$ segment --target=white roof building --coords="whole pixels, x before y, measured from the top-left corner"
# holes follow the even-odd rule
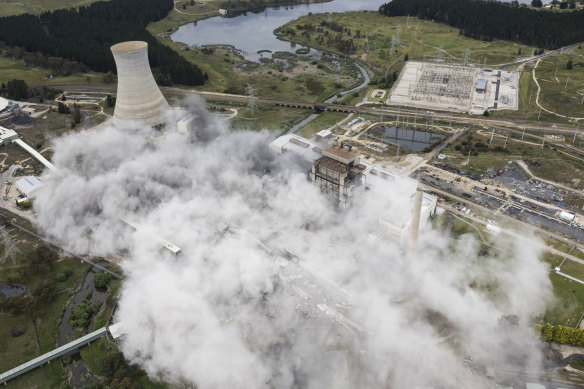
[[[360,158],[358,166],[365,178],[365,188],[380,196],[390,197],[397,192],[410,194],[412,209],[413,209],[415,193],[418,186],[418,181],[407,177],[396,174],[384,168],[369,162],[363,158]],[[290,152],[301,157],[311,164],[317,159],[323,156],[324,149],[317,143],[294,134],[286,134],[270,143],[270,148],[278,153]],[[401,215],[392,215],[391,221],[380,219],[380,224],[386,232],[399,237],[404,241],[409,236],[413,210],[402,210]],[[420,219],[422,227],[428,219],[436,211],[437,197],[424,192],[422,202],[422,206]]]
[[[14,139],[18,139],[18,134],[13,130],[7,129],[3,127],[0,126],[0,145],[7,144],[11,143]]]
[[[44,185],[37,177],[33,176],[26,176],[17,181],[16,182],[16,186],[18,191],[22,194],[30,198],[34,196],[34,192],[43,187]]]
[[[9,103],[10,102],[6,99],[2,97],[0,97],[0,112],[1,112],[8,107]]]

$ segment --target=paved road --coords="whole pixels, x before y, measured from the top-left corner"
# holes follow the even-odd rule
[[[502,69],[530,62],[544,58],[548,56],[558,54],[564,51],[580,45],[584,44],[584,42],[581,42],[565,46],[556,50],[553,50],[543,54],[523,59],[511,63],[500,65],[498,69]]]

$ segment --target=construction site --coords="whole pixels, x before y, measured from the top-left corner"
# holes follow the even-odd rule
[[[514,71],[495,70],[478,64],[471,64],[470,55],[468,51],[463,59],[443,58],[440,54],[434,57],[426,56],[423,61],[407,61],[386,101],[388,105],[413,107],[417,108],[474,114],[481,114],[487,110],[495,110],[506,109],[517,110],[519,77],[519,73]]]

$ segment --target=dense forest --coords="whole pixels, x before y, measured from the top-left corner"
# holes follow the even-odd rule
[[[228,0],[224,2],[219,6],[227,11],[229,17],[236,16],[242,13],[249,12],[258,13],[264,11],[268,7],[276,7],[282,5],[304,4],[308,4],[310,0]]]
[[[38,16],[27,14],[0,18],[0,40],[11,47],[20,47],[29,52],[39,52],[47,56],[63,58],[83,64],[96,71],[102,72],[115,71],[115,62],[109,49],[111,45],[127,40],[139,40],[149,42],[149,60],[154,72],[162,78],[184,85],[199,85],[205,82],[201,71],[196,65],[192,64],[168,47],[158,42],[145,28],[148,23],[164,18],[173,7],[173,0],[112,0],[97,2],[85,7],[58,10],[44,13]]]
[[[444,23],[459,29],[465,36],[488,41],[495,39],[509,40],[550,49],[584,41],[584,10],[565,12],[553,12],[536,10],[525,7],[519,7],[515,4],[492,1],[470,0],[394,0],[381,6],[378,12],[388,16],[404,16],[408,15]]]

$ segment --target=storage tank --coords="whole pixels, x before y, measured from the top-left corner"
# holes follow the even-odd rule
[[[143,123],[158,129],[165,126],[165,118],[170,108],[155,81],[149,65],[147,48],[148,44],[142,41],[127,41],[115,45],[110,48],[113,54],[116,64],[118,76],[118,83],[116,103],[114,113],[114,124],[121,125],[129,121]]]

